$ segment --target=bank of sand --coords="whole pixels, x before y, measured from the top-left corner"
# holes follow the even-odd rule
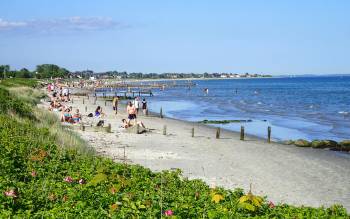
[[[298,147],[273,143],[269,144],[260,139],[248,138],[244,141],[240,141],[237,133],[222,130],[220,139],[215,139],[215,129],[207,126],[166,118],[162,119],[153,116],[147,117],[140,115],[139,117],[152,132],[141,134],[126,133],[124,129],[120,128],[122,118],[126,118],[125,108],[119,110],[116,116],[112,111],[110,101],[105,108],[105,100],[98,100],[95,106],[91,97],[83,104],[82,97],[74,97],[73,108],[79,108],[84,115],[86,105],[89,112],[93,112],[97,105],[102,106],[107,115],[104,122],[112,124],[112,133],[108,133],[76,130],[99,154],[110,157],[117,162],[122,162],[124,157],[124,147],[127,162],[138,164],[149,168],[154,171],[176,168],[180,168],[185,176],[191,179],[199,178],[204,180],[211,186],[220,186],[230,189],[239,187],[248,190],[250,182],[253,185],[253,193],[261,195],[267,195],[269,200],[297,205],[304,205],[317,207],[323,205],[328,206],[338,203],[350,210],[350,159],[348,155],[325,150]],[[163,125],[167,125],[167,135],[163,135]],[[191,137],[191,130],[194,126],[195,130],[195,137]]]

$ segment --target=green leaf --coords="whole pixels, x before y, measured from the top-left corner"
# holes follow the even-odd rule
[[[103,173],[98,173],[98,174],[94,176],[94,177],[88,184],[88,185],[92,185],[95,186],[100,183],[107,180],[107,175]]]
[[[249,203],[244,202],[246,203],[241,203],[240,206],[245,209],[251,211],[255,211],[256,207],[255,209],[255,206]]]
[[[212,200],[213,202],[218,203],[222,200],[224,200],[224,197],[223,196],[219,194],[216,194],[212,196]]]

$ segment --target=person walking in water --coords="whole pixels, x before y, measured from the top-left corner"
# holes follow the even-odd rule
[[[206,88],[203,90],[206,95],[208,95],[209,91],[209,90],[210,89]]]
[[[113,99],[112,105],[113,107],[114,112],[115,110],[115,114],[117,114],[118,104],[118,100],[119,100],[118,96],[115,96]]]
[[[139,97],[136,97],[134,100],[134,106],[136,109],[136,114],[140,113],[139,112],[139,108],[140,104]]]
[[[143,114],[146,115],[147,115],[147,109],[148,111],[147,106],[147,102],[145,98],[143,98],[142,102],[142,106]]]

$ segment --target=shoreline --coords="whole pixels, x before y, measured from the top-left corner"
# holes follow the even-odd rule
[[[215,136],[215,131],[216,131],[218,127],[205,124],[198,122],[193,122],[186,120],[181,119],[172,117],[170,117],[163,115],[163,116],[165,119],[172,120],[185,123],[189,125],[193,125],[205,127],[212,130],[213,132],[213,136]],[[247,138],[253,140],[267,142],[267,139],[257,136],[245,133],[245,138]],[[240,132],[224,128],[225,127],[220,127],[221,132],[225,132],[230,133],[236,136],[238,140],[240,137]],[[152,111],[149,111],[150,115],[151,115],[158,118],[160,117],[160,114],[156,112]],[[281,142],[276,141],[271,141],[275,143],[279,143]],[[126,107],[126,106],[124,103],[123,105]],[[272,138],[270,139],[272,140]]]
[[[123,162],[124,149],[127,163],[139,164],[155,171],[178,168],[182,170],[184,177],[203,180],[213,187],[220,186],[231,189],[236,188],[242,188],[247,191],[251,182],[253,186],[253,192],[262,195],[267,195],[269,200],[276,202],[282,202],[299,206],[304,205],[316,207],[323,205],[328,206],[339,203],[350,210],[350,186],[347,182],[350,177],[350,170],[346,167],[350,165],[350,159],[339,156],[332,151],[309,148],[300,148],[290,145],[284,145],[274,142],[270,144],[263,140],[247,135],[245,141],[239,141],[239,133],[222,129],[220,139],[215,138],[215,127],[171,118],[159,118],[153,114],[147,117],[141,115],[140,118],[151,131],[143,134],[128,133],[119,127],[121,119],[126,117],[124,107],[120,107],[118,115],[114,115],[109,102],[105,108],[104,101],[98,100],[94,106],[91,99],[82,104],[82,97],[74,96],[73,108],[79,108],[85,115],[84,107],[88,106],[88,114],[98,105],[102,106],[104,111],[108,115],[104,124],[112,123],[112,133],[75,130],[83,138],[102,156],[107,156],[118,162]],[[163,135],[163,125],[167,125],[167,134]],[[191,137],[191,130],[194,126],[195,130],[195,137]]]
[[[198,122],[199,121],[193,122],[173,117],[168,117],[164,115],[163,114],[163,118],[170,120],[173,120],[179,122],[185,123],[189,125],[196,126],[201,126],[204,128],[211,129],[213,133],[212,137],[215,137],[215,133],[218,127],[219,128],[222,134],[224,132],[234,136],[235,136],[235,139],[240,140],[240,132],[223,127],[219,127]],[[251,134],[245,132],[244,134],[245,140],[259,141],[260,142],[266,144],[280,144],[278,145],[297,147],[299,147],[293,144],[286,144],[286,142],[302,140],[305,140],[303,139],[298,139],[278,140],[271,137],[271,141],[272,142],[268,143],[268,139],[266,138]],[[328,151],[332,154],[339,156],[341,156],[350,160],[350,152],[337,150],[332,150],[332,148],[314,148],[310,147],[304,147],[304,149],[310,148],[314,150],[321,150]],[[152,115],[153,117],[160,118],[160,114],[156,112],[152,111],[149,111],[149,115]],[[125,103],[121,104],[126,108],[126,104]],[[315,141],[325,141],[323,140],[316,140],[315,138]],[[313,141],[309,141],[310,143]]]
[[[180,81],[199,80],[240,80],[259,79],[265,79],[284,78],[290,78],[287,76],[274,76],[270,77],[250,77],[232,78],[175,78],[153,79],[101,79],[103,80],[112,81],[114,80],[124,82],[150,82],[169,81]]]
[[[247,133],[266,139],[268,126],[271,126],[274,139],[279,141],[283,141],[305,139],[309,141],[318,140],[331,140],[339,142],[349,140],[347,133],[350,131],[350,127],[348,123],[349,118],[348,110],[340,104],[330,108],[328,104],[324,109],[315,98],[306,100],[299,105],[291,104],[294,106],[298,106],[296,110],[282,111],[290,105],[273,99],[283,97],[276,94],[268,94],[269,91],[260,90],[261,86],[256,84],[273,84],[272,80],[267,81],[261,80],[236,82],[239,84],[238,89],[242,90],[240,94],[235,94],[231,97],[227,99],[226,109],[220,109],[219,103],[226,103],[224,97],[227,93],[228,97],[231,91],[226,89],[232,89],[233,93],[235,86],[232,80],[215,80],[214,84],[204,81],[196,81],[197,87],[187,93],[186,89],[172,89],[161,91],[155,90],[153,98],[145,96],[149,101],[151,109],[157,112],[162,105],[166,110],[171,111],[166,113],[169,116],[191,121],[207,119],[218,120],[222,119],[226,120],[235,119],[252,119],[253,121],[247,124],[228,124],[219,126],[239,132],[240,125],[247,126]],[[213,89],[213,93],[210,95],[203,94],[201,89],[208,86]],[[249,96],[249,94],[254,92],[254,86],[258,86],[259,94]],[[105,90],[101,90],[101,96],[103,91],[108,95],[113,95],[114,91]],[[200,107],[197,112],[191,112],[191,107]],[[221,90],[219,85],[223,82],[225,89]],[[243,91],[245,84],[248,84],[248,91]],[[135,84],[139,84],[143,82],[135,82]],[[162,96],[171,95],[167,98]],[[118,95],[125,95],[122,92]],[[181,101],[178,106],[177,101]],[[284,81],[288,82],[289,78]],[[254,84],[253,88],[250,84]],[[218,112],[222,112],[221,116]]]
[[[311,137],[307,134],[303,136],[299,134],[303,134],[303,129],[308,128],[308,127],[297,126],[284,123],[284,125],[281,121],[287,122],[294,121],[305,122],[314,124],[318,124],[316,121],[311,120],[307,120],[307,118],[302,117],[296,118],[299,120],[295,120],[296,117],[280,116],[277,123],[275,121],[276,115],[272,115],[262,116],[259,114],[257,114],[261,116],[252,117],[243,117],[239,116],[233,117],[225,117],[221,119],[215,117],[215,115],[213,119],[207,119],[210,117],[191,117],[191,119],[196,118],[201,118],[194,121],[198,123],[205,120],[216,120],[220,121],[231,120],[251,120],[248,122],[232,122],[224,124],[216,123],[211,124],[213,125],[203,124],[209,127],[219,128],[239,134],[240,134],[239,126],[245,126],[245,136],[249,136],[260,140],[267,141],[267,129],[270,125],[272,132],[271,140],[276,142],[283,143],[289,141],[306,140],[310,142],[318,140],[323,141],[328,140],[335,141],[339,143],[343,141],[348,141],[350,138],[340,137],[330,137],[326,135],[320,135],[316,137]],[[164,100],[151,99],[155,104],[158,108],[163,107],[163,114],[165,115],[168,113],[164,113],[164,108],[170,108],[170,105],[165,104],[159,104]],[[176,118],[176,114],[172,113],[169,113],[168,118],[176,119],[182,121],[192,123],[193,121],[182,118]],[[159,115],[159,111],[154,110],[157,108],[153,107],[153,112],[157,115]],[[288,129],[290,131],[294,131],[294,133],[287,134]],[[254,132],[250,131],[255,129],[257,129],[260,131]],[[298,133],[300,136],[295,137]],[[287,139],[286,136],[290,136]],[[324,124],[319,124],[320,126]],[[175,102],[171,104],[175,104]]]

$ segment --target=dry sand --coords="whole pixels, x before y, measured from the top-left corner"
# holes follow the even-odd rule
[[[317,207],[322,205],[327,206],[338,203],[350,209],[350,155],[327,150],[304,148],[274,143],[269,144],[262,140],[250,137],[241,142],[237,133],[222,130],[220,139],[215,139],[215,129],[207,126],[190,123],[167,118],[161,119],[154,116],[147,117],[140,115],[138,119],[143,121],[147,127],[153,129],[151,132],[142,134],[127,133],[120,127],[122,118],[126,118],[124,106],[115,116],[112,111],[111,102],[107,102],[107,108],[104,100],[98,100],[95,106],[92,99],[85,99],[85,105],[82,104],[82,97],[74,97],[73,109],[77,107],[85,114],[85,106],[89,107],[87,112],[93,112],[97,105],[102,106],[107,115],[104,122],[112,124],[112,133],[76,130],[98,153],[111,158],[120,163],[124,157],[124,147],[127,161],[147,167],[155,171],[175,168],[179,168],[183,171],[183,175],[189,178],[201,178],[211,186],[220,186],[230,189],[239,187],[248,190],[250,182],[253,186],[253,193],[266,196],[275,203],[280,202],[297,205],[304,205]],[[167,135],[163,135],[163,125],[167,125]],[[191,130],[194,126],[195,130],[195,137],[191,137]]]

